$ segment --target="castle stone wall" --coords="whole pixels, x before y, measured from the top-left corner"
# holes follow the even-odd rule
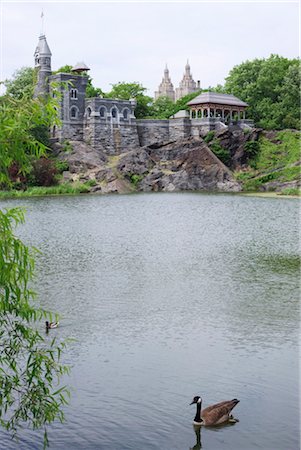
[[[139,140],[140,146],[150,145],[159,142],[163,143],[169,141],[169,120],[146,120],[136,120]]]
[[[184,138],[187,138],[191,136],[191,123],[189,119],[190,118],[181,118],[177,119],[170,119],[169,122],[169,136],[171,141],[173,141]]]

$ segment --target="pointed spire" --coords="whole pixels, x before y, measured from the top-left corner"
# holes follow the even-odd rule
[[[174,93],[174,88],[169,75],[169,71],[166,63],[164,71],[164,75],[161,83],[159,86],[158,91],[155,92],[155,99],[159,98],[161,96],[165,96],[171,98],[174,102],[175,91]]]
[[[41,15],[41,31],[40,35],[44,35],[44,13],[42,8]]]

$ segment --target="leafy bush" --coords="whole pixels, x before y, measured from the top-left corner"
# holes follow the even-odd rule
[[[84,181],[84,185],[88,187],[92,187],[96,185],[97,183],[98,182],[94,179],[91,179],[87,180],[85,183]]]
[[[283,195],[296,195],[300,196],[301,195],[301,191],[299,187],[294,188],[290,187],[292,188],[286,188],[282,190],[280,194]]]
[[[209,131],[205,137],[204,136],[204,141],[207,143],[211,142],[213,139],[215,134],[214,131]]]
[[[222,147],[218,141],[219,140],[215,140],[211,142],[210,148],[215,155],[226,165],[228,164],[231,158],[229,150]]]
[[[133,184],[136,188],[138,184],[143,178],[143,176],[141,175],[136,174],[132,174],[131,176],[130,174],[130,180],[132,184]]]
[[[258,141],[247,141],[244,146],[244,149],[245,151],[251,158],[256,156],[259,151],[260,147],[260,146]]]
[[[69,169],[69,163],[66,161],[61,161],[57,160],[55,163],[55,166],[58,173],[61,174],[65,171],[68,171]]]
[[[72,151],[72,146],[70,142],[69,141],[65,141],[63,145],[63,151],[67,153],[71,153]]]
[[[56,166],[53,160],[48,159],[44,157],[38,160],[34,161],[32,165],[31,180],[31,185],[44,186],[50,186],[58,183],[56,177],[58,173]]]

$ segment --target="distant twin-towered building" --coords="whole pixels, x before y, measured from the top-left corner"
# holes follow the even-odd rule
[[[225,128],[235,122],[237,126],[248,127],[252,125],[251,121],[245,120],[245,110],[248,105],[232,95],[220,94],[209,92],[202,93],[187,104],[189,110],[180,111],[171,118],[164,120],[137,120],[135,116],[136,100],[123,100],[98,97],[86,98],[86,88],[88,81],[87,72],[89,68],[82,62],[75,65],[70,73],[60,73],[52,74],[51,65],[51,53],[45,35],[41,35],[34,54],[37,77],[37,83],[35,89],[35,96],[55,95],[54,84],[59,91],[58,102],[58,113],[61,123],[59,127],[54,126],[51,132],[51,136],[54,141],[63,142],[67,140],[82,141],[107,154],[114,155],[148,145],[173,141],[184,138],[203,136],[210,130]],[[166,95],[175,100],[199,89],[198,84],[194,82],[190,73],[190,67],[187,61],[183,79],[178,87],[174,92],[166,67],[163,80],[156,95]]]
[[[171,79],[169,75],[169,71],[166,64],[163,78],[158,88],[158,91],[155,92],[155,100],[161,97],[169,97],[172,101],[176,101],[185,96],[191,93],[197,92],[200,88],[200,81],[195,82],[190,71],[190,65],[187,59],[187,63],[185,67],[185,72],[181,81],[178,88],[174,89]]]

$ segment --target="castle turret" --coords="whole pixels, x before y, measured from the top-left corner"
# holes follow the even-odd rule
[[[175,99],[175,93],[173,85],[169,76],[169,71],[166,64],[166,66],[164,72],[164,76],[160,85],[159,86],[158,91],[155,92],[155,100],[159,98],[160,97],[169,97],[173,102]]]
[[[176,101],[181,98],[191,93],[196,91],[200,88],[193,79],[190,70],[190,66],[188,60],[187,61],[185,68],[185,72],[182,80],[179,85],[179,86],[176,90],[175,95],[175,99]]]
[[[34,54],[35,62],[35,67],[37,71],[37,82],[34,93],[35,97],[48,95],[49,91],[49,78],[51,74],[51,57],[52,55],[48,45],[44,34],[41,34],[39,38],[39,42],[37,46]]]

